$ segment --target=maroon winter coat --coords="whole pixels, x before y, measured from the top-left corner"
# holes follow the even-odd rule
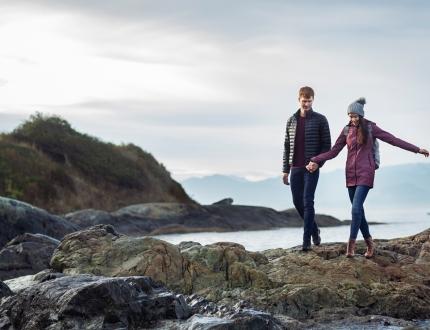
[[[329,151],[312,158],[311,161],[318,163],[334,158],[338,155],[345,145],[347,145],[348,152],[345,170],[346,178],[346,186],[349,187],[359,185],[364,185],[372,188],[374,183],[375,169],[375,163],[373,153],[373,139],[368,139],[366,145],[357,143],[357,135],[358,131],[357,127],[351,125],[347,136],[345,136],[343,128],[335,144]],[[385,131],[378,127],[375,123],[368,121],[371,126],[371,134],[373,138],[376,138],[395,146],[416,153],[420,150],[418,147],[400,139]]]

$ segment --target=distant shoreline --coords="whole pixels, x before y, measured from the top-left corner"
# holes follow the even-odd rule
[[[301,228],[301,226],[278,226],[267,228],[255,228],[236,230],[230,230],[226,228],[215,228],[213,227],[201,228],[179,227],[169,228],[164,227],[147,234],[144,236],[152,236],[154,237],[168,235],[184,234],[199,233],[225,233],[242,232],[265,231],[290,228]],[[347,226],[351,224],[352,220],[342,220],[338,225],[332,226],[319,226],[322,228],[332,227]],[[370,225],[380,225],[391,224],[388,222],[374,222],[372,221],[367,223]]]

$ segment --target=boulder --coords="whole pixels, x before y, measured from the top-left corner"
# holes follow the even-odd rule
[[[99,225],[67,235],[55,251],[51,260],[51,267],[56,271],[68,274],[79,274],[88,273],[106,276],[121,276],[142,275],[149,276],[175,290],[185,293],[198,292],[206,289],[210,286],[223,287],[243,287],[252,286],[264,288],[271,287],[272,283],[265,274],[257,269],[259,265],[268,262],[267,258],[260,253],[246,251],[242,245],[233,243],[223,242],[205,246],[196,243],[182,244],[182,250],[177,246],[152,237],[144,237],[136,238],[118,234],[111,225]]]
[[[58,240],[48,236],[40,234],[32,234],[26,233],[18,236],[8,243],[4,248],[0,250],[0,280],[5,280],[25,275],[34,274],[49,267],[49,263],[53,252],[60,243]]]
[[[189,264],[187,260],[183,258],[178,247],[167,242],[150,237],[133,238],[118,234],[111,225],[99,225],[67,235],[55,251],[51,260],[51,267],[56,271],[71,275],[89,273],[96,275],[111,276],[122,276],[145,275],[163,283],[173,289],[187,290],[191,283],[191,276],[188,270]]]
[[[77,275],[75,276],[66,276],[38,283],[2,300],[0,307],[0,320],[1,330],[10,328],[34,330],[45,329],[127,329],[146,328],[151,326],[161,319],[174,319],[178,318],[176,310],[185,310],[184,301],[177,298],[177,296],[147,277],[124,277],[108,278],[89,275]],[[189,317],[182,313],[178,317]]]
[[[0,197],[0,248],[17,236],[25,233],[42,234],[58,239],[63,238],[66,234],[79,229],[79,227],[58,216],[52,215],[44,210],[35,207],[29,204],[8,198]]]

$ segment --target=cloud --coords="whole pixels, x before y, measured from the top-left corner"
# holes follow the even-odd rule
[[[37,110],[62,115],[79,129],[109,141],[137,143],[155,155],[174,171],[237,173],[278,173],[285,120],[296,110],[296,91],[303,85],[312,85],[316,91],[315,109],[328,116],[334,139],[346,121],[345,107],[357,97],[363,95],[368,98],[367,110],[370,117],[389,130],[414,142],[426,141],[426,123],[419,120],[405,127],[404,123],[428,115],[421,101],[428,89],[430,47],[427,42],[429,36],[430,6],[426,1],[324,1],[190,1],[112,1],[55,0],[4,1],[0,5],[0,71],[5,84],[0,83],[2,113],[14,113],[25,116]],[[403,154],[387,148],[383,157],[392,163],[408,161]],[[344,167],[340,158],[327,166]]]
[[[257,110],[245,105],[224,103],[184,102],[146,102],[138,99],[132,100],[123,99],[110,101],[104,100],[92,100],[84,102],[64,105],[39,105],[39,108],[45,109],[50,113],[80,113],[87,117],[90,116],[94,118],[101,116],[107,121],[117,122],[119,118],[126,123],[138,123],[143,127],[147,126],[162,127],[169,129],[173,126],[187,129],[194,128],[205,128],[218,129],[222,127],[261,126],[273,124],[270,117],[263,118],[259,115]]]

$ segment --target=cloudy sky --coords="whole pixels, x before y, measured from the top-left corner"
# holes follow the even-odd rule
[[[430,86],[430,4],[427,0],[301,1],[147,0],[44,0],[0,0],[0,131],[10,131],[35,111],[60,115],[81,131],[114,143],[133,142],[151,153],[169,169],[175,178],[182,179],[191,176],[217,173],[239,175],[256,179],[280,174],[285,121],[297,108],[297,90],[304,85],[311,85],[316,90],[315,110],[325,114],[329,120],[334,141],[346,122],[346,106],[360,95],[367,97],[366,115],[385,129],[421,147],[430,148],[428,121],[429,110],[427,97]],[[417,155],[384,144],[381,148],[382,165],[429,161]],[[342,168],[346,152],[326,165],[326,170]]]

